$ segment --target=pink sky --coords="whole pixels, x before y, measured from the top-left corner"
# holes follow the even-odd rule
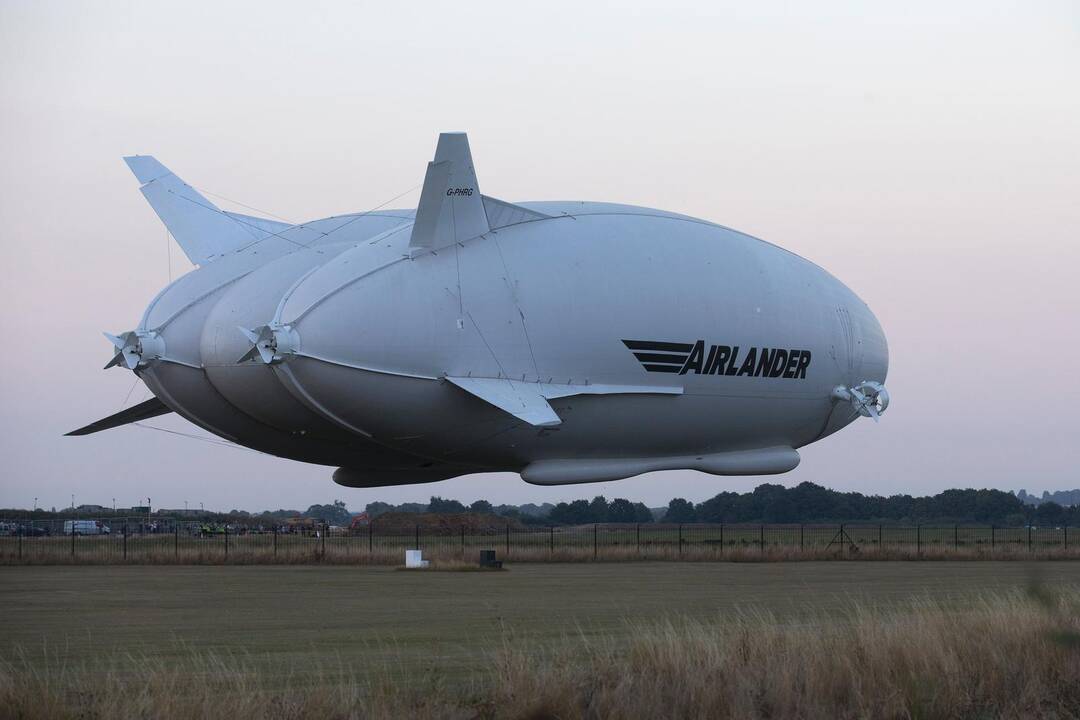
[[[698,501],[726,489],[749,490],[762,478],[720,478],[688,472],[654,474],[616,483],[543,489],[503,474],[386,490],[350,490],[331,484],[331,470],[130,427],[85,438],[62,438],[63,432],[120,409],[133,376],[100,369],[111,353],[100,332],[128,329],[170,275],[166,235],[120,158],[131,153],[152,153],[194,185],[296,221],[373,207],[420,182],[439,130],[468,130],[483,191],[508,200],[589,199],[642,204],[695,215],[763,237],[823,265],[871,304],[890,340],[892,405],[880,426],[864,421],[805,450],[798,470],[767,481],[791,485],[806,480],[849,491],[925,494],[956,486],[1041,490],[1080,487],[1080,379],[1080,288],[1080,12],[1072,2],[836,3],[814,10],[780,3],[686,6],[545,4],[527,11],[504,4],[317,4],[296,13],[271,4],[19,3],[0,4],[0,167],[2,384],[0,506],[86,502],[132,504],[149,495],[157,507],[298,507],[339,497],[355,509],[374,499],[415,502],[436,493],[468,501],[543,502],[606,494],[660,505],[676,494]],[[186,270],[180,250],[171,247],[172,274]],[[176,417],[160,425],[202,434]]]

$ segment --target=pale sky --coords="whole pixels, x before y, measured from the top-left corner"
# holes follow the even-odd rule
[[[339,498],[356,510],[372,500],[423,501],[431,495],[512,503],[568,500],[600,493],[658,505],[677,495],[699,501],[724,490],[811,481],[846,491],[925,494],[951,487],[1058,489],[1080,487],[1080,287],[1080,6],[1074,2],[740,3],[426,3],[0,2],[0,326],[6,349],[0,357],[0,506],[66,506],[69,502],[131,505],[150,495],[155,507],[298,508]],[[439,131],[468,131],[482,190],[507,200],[582,199],[640,204],[699,216],[768,239],[826,267],[870,304],[890,340],[892,405],[879,426],[865,420],[806,449],[796,472],[770,478],[723,478],[690,472],[657,473],[614,483],[538,489],[507,473],[402,488],[354,490],[332,484],[331,470],[131,426],[79,439],[61,434],[121,408],[133,382],[130,372],[100,370],[112,353],[101,332],[129,329],[167,279],[189,269],[120,159],[130,153],[154,154],[193,185],[295,221],[372,208],[421,182]],[[156,424],[204,436],[204,432],[171,415]],[[415,206],[416,191],[394,205]],[[127,402],[145,397],[140,383]]]

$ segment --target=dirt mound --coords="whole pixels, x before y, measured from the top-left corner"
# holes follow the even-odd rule
[[[459,534],[464,527],[466,534],[492,534],[506,531],[507,525],[512,531],[525,528],[518,520],[505,518],[492,514],[464,513],[448,514],[391,512],[377,516],[372,522],[374,532],[382,535],[412,534],[418,525],[421,532],[428,535],[450,535]]]

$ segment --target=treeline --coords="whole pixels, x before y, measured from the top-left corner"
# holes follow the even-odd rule
[[[367,504],[365,511],[370,518],[390,512],[457,514],[463,513],[490,514],[521,519],[524,522],[539,522],[544,520],[555,506],[549,503],[538,505],[530,503],[519,505],[494,505],[488,501],[481,499],[467,505],[459,501],[433,496],[428,503],[410,503],[394,504],[378,501]]]
[[[750,493],[723,492],[701,503],[694,504],[682,499],[673,499],[663,517],[666,522],[723,522],[802,523],[825,522],[880,522],[896,524],[933,523],[972,523],[1017,526],[1026,524],[1049,525],[1080,525],[1080,508],[1066,508],[1050,502],[1034,507],[1025,504],[1013,494],[998,490],[952,489],[933,496],[914,497],[910,495],[866,495],[856,492],[838,492],[805,481],[792,489],[773,484],[762,484]]]
[[[570,525],[592,523],[646,523],[654,521],[654,513],[646,505],[623,498],[609,500],[599,495],[591,500],[579,500],[557,504],[496,505],[484,500],[478,500],[466,506],[459,501],[434,496],[428,504],[408,503],[399,505],[377,502],[367,504],[366,511],[371,519],[388,512],[436,513],[447,514],[470,513],[491,514],[514,519],[529,525]]]
[[[642,503],[619,497],[609,501],[604,497],[553,504],[494,505],[483,498],[467,505],[459,501],[435,496],[427,503],[369,503],[365,510],[371,519],[388,512],[436,513],[441,514],[474,513],[512,518],[529,525],[572,525],[594,523],[766,523],[770,524],[860,522],[903,524],[959,523],[1010,526],[1080,526],[1080,504],[1067,507],[1048,499],[1031,505],[1032,496],[995,490],[953,489],[931,496],[892,495],[884,496],[831,490],[807,481],[789,489],[777,484],[763,484],[748,493],[724,492],[697,504],[682,498],[671,499],[666,508],[648,508]],[[270,526],[294,517],[304,517],[348,527],[354,514],[338,499],[330,504],[310,506],[306,511],[280,509],[255,513],[235,509],[226,513],[200,512],[196,519]],[[0,509],[0,518],[17,519],[71,518],[71,511],[19,510]],[[158,511],[153,516],[195,520],[194,513]],[[82,517],[110,517],[107,512]]]
[[[455,500],[433,497],[429,504],[414,503],[396,506],[385,503],[369,503],[367,513],[373,517],[388,511],[451,513],[478,512],[514,517],[528,524],[646,523],[656,521],[668,523],[766,523],[770,524],[860,522],[896,524],[959,523],[1011,526],[1030,524],[1043,526],[1080,525],[1080,507],[1064,507],[1051,501],[1031,506],[1011,493],[997,490],[953,489],[932,496],[914,497],[910,495],[866,495],[856,492],[839,492],[805,481],[792,489],[776,484],[764,484],[747,493],[723,492],[703,502],[694,503],[682,498],[672,499],[666,508],[649,509],[642,503],[619,498],[609,501],[604,497],[540,506],[494,506],[482,499],[467,506]]]

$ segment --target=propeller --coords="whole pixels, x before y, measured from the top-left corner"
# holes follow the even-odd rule
[[[285,359],[285,355],[293,353],[297,345],[297,339],[295,334],[289,326],[273,324],[250,329],[243,327],[237,327],[253,345],[236,362],[242,363],[253,360],[257,357],[266,365],[281,363]]]
[[[890,399],[889,393],[882,384],[874,381],[863,381],[849,389],[838,385],[831,393],[834,400],[849,402],[861,416],[870,417],[877,423],[888,406]]]
[[[135,370],[142,365],[148,364],[152,360],[164,356],[164,343],[162,338],[154,332],[125,331],[118,336],[107,333],[103,333],[114,346],[116,353],[103,369],[107,369],[115,366],[122,365],[131,370]]]

